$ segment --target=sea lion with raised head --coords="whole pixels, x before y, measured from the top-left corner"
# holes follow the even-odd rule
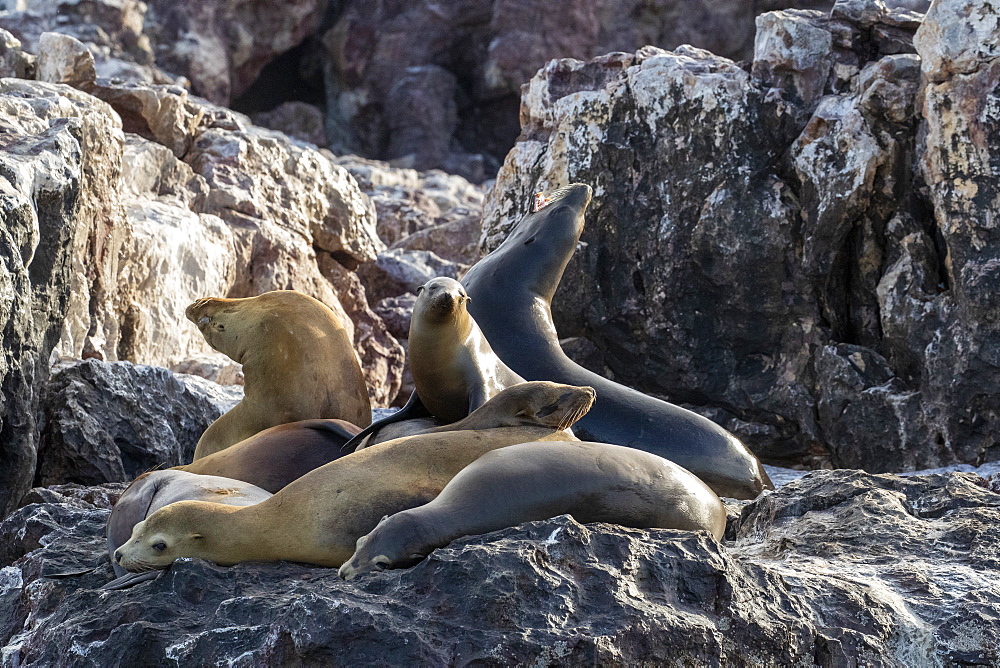
[[[235,444],[269,427],[306,419],[327,418],[344,420],[363,427],[371,422],[370,402],[361,368],[348,333],[335,313],[320,301],[295,291],[282,290],[242,299],[206,298],[195,301],[186,309],[186,317],[196,324],[211,346],[243,365],[245,395],[239,404],[211,424],[198,441],[194,456],[196,460]]]
[[[114,506],[106,526],[107,547],[116,575],[122,576],[127,573],[113,558],[114,552],[129,540],[135,525],[166,505],[184,500],[196,500],[232,506],[245,506],[258,503],[271,497],[271,493],[254,485],[242,481],[211,475],[202,475],[178,470],[158,470],[145,473],[136,478],[125,490]]]
[[[660,528],[709,531],[716,540],[722,539],[726,525],[726,511],[719,497],[697,477],[676,464],[650,453],[617,445],[585,442],[524,443],[486,453],[455,476],[432,502],[383,518],[373,531],[358,540],[355,554],[339,568],[339,575],[347,580],[369,571],[413,566],[433,551],[462,536],[480,534],[568,513],[581,523],[603,522],[641,529]]]
[[[349,449],[355,448],[366,437],[387,425],[410,419],[432,416],[448,423],[462,419],[504,389],[525,381],[497,357],[467,309],[469,298],[461,284],[453,279],[438,276],[419,288],[410,323],[408,346],[408,359],[414,382],[415,390],[401,410],[372,424],[352,439],[345,447]]]
[[[195,460],[189,464],[170,468],[203,475],[221,476],[247,482],[274,493],[307,473],[349,453],[342,446],[362,429],[346,421],[330,419],[316,419],[293,422],[266,429],[225,449]]]
[[[586,184],[574,184],[551,193],[540,202],[545,206],[525,216],[498,248],[475,264],[461,280],[471,298],[468,308],[501,360],[529,380],[541,379],[595,387],[600,401],[573,429],[581,440],[612,443],[653,453],[683,466],[703,480],[719,495],[743,499],[754,497],[773,486],[756,456],[731,433],[700,415],[603,378],[571,361],[560,347],[550,305],[566,266],[577,246],[584,223],[584,214],[593,193]]]
[[[260,504],[237,509],[196,501],[171,504],[136,525],[128,542],[117,550],[115,558],[123,568],[135,572],[164,568],[178,557],[200,557],[225,566],[243,561],[288,560],[337,567],[354,552],[356,540],[373,529],[382,516],[427,503],[434,498],[459,471],[485,453],[519,443],[572,438],[563,430],[588,410],[594,399],[593,389],[546,383],[527,383],[506,389],[469,416],[485,424],[493,413],[499,425],[519,421],[518,414],[531,413],[530,426],[505,426],[423,434],[382,443],[348,455],[306,474]]]

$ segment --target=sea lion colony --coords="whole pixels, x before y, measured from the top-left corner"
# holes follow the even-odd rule
[[[351,342],[337,316],[322,303],[293,291],[278,291],[246,299],[199,299],[185,313],[213,347],[245,365],[246,398],[205,430],[192,463],[136,481],[118,503],[108,527],[109,555],[118,572],[146,573],[167,567],[178,556],[201,557],[224,565],[249,560],[290,560],[341,568],[341,576],[410,565],[455,538],[567,513],[584,522],[605,521],[633,527],[705,530],[720,540],[726,516],[718,494],[749,499],[772,486],[758,460],[737,438],[701,416],[604,379],[579,367],[560,351],[549,305],[580,234],[591,189],[575,183],[544,197],[501,246],[473,267],[462,282],[439,277],[420,287],[411,322],[409,360],[416,388],[403,410],[371,426],[367,391]],[[156,475],[182,475],[157,483]]]

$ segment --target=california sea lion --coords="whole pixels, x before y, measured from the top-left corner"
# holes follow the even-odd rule
[[[719,541],[726,528],[726,511],[719,498],[707,485],[685,469],[656,455],[622,446],[585,442],[522,443],[486,453],[455,476],[432,502],[382,519],[372,532],[358,540],[356,553],[339,568],[340,577],[348,579],[369,571],[412,566],[433,551],[462,536],[482,534],[531,521],[569,513],[580,523],[605,522],[636,528],[663,528],[708,531]]]
[[[242,299],[205,298],[195,301],[186,310],[186,317],[196,324],[210,345],[244,366],[245,396],[240,403],[209,426],[197,444],[194,456],[195,460],[225,448],[269,427],[305,419],[324,418],[341,419],[364,427],[371,422],[370,402],[361,368],[347,332],[335,313],[321,302],[301,293],[282,290]]]
[[[562,428],[585,412],[594,399],[593,390],[546,383],[532,383],[510,387],[476,411],[486,419],[495,405],[509,405],[499,420],[508,421],[511,395],[522,411],[531,411],[538,424],[423,434],[387,442],[345,456],[303,476],[260,504],[239,509],[196,501],[170,504],[134,527],[131,539],[115,553],[122,567],[135,572],[163,568],[179,557],[198,557],[226,565],[248,560],[262,561],[289,560],[336,567],[353,553],[356,540],[373,529],[380,517],[423,504],[433,499],[460,470],[486,452],[518,443],[548,440],[568,440]]]
[[[307,473],[349,453],[342,446],[362,429],[346,421],[329,419],[316,419],[299,421],[266,429],[225,449],[195,460],[191,464],[170,468],[203,475],[221,476],[247,482],[273,493]]]
[[[525,381],[497,357],[467,309],[469,298],[461,284],[453,279],[438,276],[418,289],[409,329],[408,357],[415,388],[405,406],[399,411],[374,423],[352,439],[345,447],[349,449],[355,447],[369,434],[389,424],[430,415],[448,423],[464,418],[502,390]]]
[[[129,540],[135,525],[166,505],[184,500],[197,500],[232,506],[245,506],[258,503],[271,497],[271,493],[249,483],[222,477],[172,470],[157,470],[140,475],[128,486],[114,506],[106,526],[107,546],[116,575],[125,575],[126,571],[116,563],[113,557],[115,551]]]
[[[543,379],[595,387],[600,401],[573,429],[582,440],[612,443],[650,452],[680,464],[706,482],[717,494],[744,500],[773,487],[756,456],[729,432],[702,416],[608,380],[577,365],[562,352],[551,313],[550,303],[582,233],[586,208],[591,198],[591,187],[577,183],[549,194],[547,206],[526,216],[499,247],[472,267],[462,280],[471,298],[469,309],[500,358],[529,380]]]

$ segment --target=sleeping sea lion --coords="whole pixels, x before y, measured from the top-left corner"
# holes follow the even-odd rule
[[[486,452],[518,443],[549,440],[567,441],[565,429],[594,403],[594,390],[547,383],[534,383],[509,387],[468,417],[487,420],[496,406],[507,406],[499,420],[510,421],[511,396],[519,407],[513,414],[531,412],[531,426],[512,426],[422,434],[382,443],[336,460],[303,476],[260,504],[240,509],[195,501],[171,504],[136,525],[129,541],[116,552],[115,558],[123,568],[135,572],[164,568],[178,557],[199,557],[225,566],[243,561],[292,560],[336,568],[354,552],[356,539],[372,530],[382,516],[427,503],[437,495],[454,475]]]
[[[196,500],[232,506],[245,506],[255,504],[271,497],[271,493],[249,483],[222,477],[172,470],[157,470],[140,475],[125,490],[114,506],[106,526],[107,545],[113,568],[118,576],[126,575],[126,571],[117,564],[113,558],[114,552],[129,540],[135,525],[166,505],[184,500]]]
[[[355,554],[339,568],[340,577],[350,579],[369,571],[412,566],[433,551],[462,536],[480,534],[568,513],[581,523],[604,522],[642,529],[659,528],[708,531],[719,541],[726,529],[726,510],[718,496],[697,477],[674,463],[647,452],[610,444],[583,442],[523,443],[486,453],[455,476],[432,502],[383,518],[372,532],[358,540]]]
[[[242,365],[245,379],[245,395],[242,401],[208,427],[197,444],[194,456],[195,460],[223,449],[269,427],[305,419],[324,418],[342,419],[360,426],[368,425],[371,420],[370,403],[364,378],[349,336],[342,323],[330,308],[312,297],[293,291],[282,290],[242,299],[205,298],[195,301],[186,310],[186,317],[196,324],[210,345]]]
[[[467,309],[469,298],[461,284],[453,279],[438,276],[418,289],[409,329],[408,358],[414,382],[415,390],[401,410],[372,424],[352,439],[345,447],[349,450],[356,447],[365,437],[389,424],[430,415],[448,423],[464,418],[502,390],[525,381],[497,357]]]
[[[502,360],[529,380],[542,379],[594,387],[600,399],[593,410],[576,425],[575,432],[582,440],[612,443],[650,452],[676,462],[702,479],[719,495],[746,500],[773,486],[756,456],[734,436],[705,417],[603,378],[573,362],[562,352],[551,313],[551,301],[583,230],[585,210],[591,199],[591,188],[583,184],[574,184],[547,195],[547,206],[526,216],[499,247],[472,267],[462,280],[471,298],[469,310]]]

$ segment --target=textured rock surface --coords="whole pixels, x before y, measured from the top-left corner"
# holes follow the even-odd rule
[[[30,53],[40,53],[43,32],[56,31],[77,39],[93,54],[98,75],[148,83],[190,83],[195,93],[221,104],[227,104],[249,86],[269,61],[294,47],[318,27],[325,3],[318,0],[287,0],[277,3],[266,0],[214,0],[208,3],[197,0],[96,0],[85,2],[30,1],[10,4],[0,11],[0,26],[13,34]]]
[[[612,0],[596,3],[585,0],[570,0],[554,5],[543,0],[476,0],[458,3],[422,1],[403,3],[344,2],[333,26],[324,34],[328,141],[338,151],[397,159],[401,165],[421,169],[439,167],[479,182],[492,176],[496,165],[517,136],[516,115],[518,89],[549,59],[555,57],[589,58],[613,51],[632,51],[648,43],[669,49],[686,42],[736,59],[748,57],[752,48],[755,11],[788,7],[829,7],[833,2],[807,0],[803,2],[728,2],[724,0]]]
[[[96,504],[86,504],[79,492],[33,493],[27,506],[0,524],[0,544],[7,546],[0,562],[0,599],[11,602],[0,619],[3,662],[22,665],[203,663],[208,662],[465,664],[474,661],[553,665],[658,663],[796,665],[991,665],[1000,659],[995,629],[1000,613],[996,523],[1000,518],[1000,497],[972,473],[903,478],[845,471],[817,472],[744,506],[722,546],[697,533],[631,530],[609,525],[582,526],[565,516],[458,541],[409,570],[384,572],[345,584],[333,571],[292,564],[246,564],[224,569],[198,560],[181,560],[157,580],[112,594],[95,590],[112,576],[104,552],[105,498],[114,490],[95,489]],[[96,571],[76,577],[51,577],[96,566]]]
[[[66,359],[88,357],[199,369],[215,379],[238,380],[235,365],[212,352],[182,314],[187,304],[202,296],[248,296],[275,289],[297,289],[323,301],[340,313],[350,331],[355,319],[362,330],[355,335],[358,355],[365,361],[373,396],[379,404],[390,404],[399,387],[403,350],[364,304],[363,290],[353,273],[319,269],[331,258],[351,269],[385,249],[375,230],[375,209],[348,172],[333,162],[331,155],[279,133],[255,127],[246,117],[191,96],[180,86],[80,76],[75,56],[90,54],[71,36],[48,33],[38,41],[53,47],[43,60],[51,79],[66,80],[87,92],[45,83],[9,79],[0,84],[0,94],[19,100],[8,112],[14,121],[33,128],[64,118],[78,118],[83,128],[78,140],[82,168],[73,242],[71,299],[57,352]],[[338,298],[359,292],[348,314]],[[9,39],[8,55],[18,56],[16,40]],[[190,362],[215,358],[211,366]]]
[[[588,62],[553,60],[530,82],[522,99],[522,133],[486,203],[483,247],[494,248],[529,207],[534,193],[578,180],[596,188],[582,240],[555,300],[556,322],[562,336],[584,335],[597,345],[617,379],[708,413],[773,462],[823,463],[881,471],[980,463],[1000,457],[1000,414],[991,398],[1000,393],[996,228],[998,180],[996,115],[989,111],[1000,75],[985,35],[997,21],[993,4],[943,0],[935,5],[912,43],[921,16],[873,2],[839,2],[830,16],[793,10],[760,16],[751,71],[693,48],[608,55]],[[968,25],[973,3],[980,18]]]
[[[110,482],[128,482],[147,470],[184,464],[191,460],[197,440],[208,426],[242,398],[242,389],[234,387],[225,387],[197,377],[175,375],[165,369],[122,362],[109,363],[89,360],[57,369],[52,376],[42,402],[42,418],[36,484],[74,483],[92,485]]]
[[[58,340],[69,307],[73,278],[74,244],[84,223],[88,196],[82,192],[89,161],[84,151],[94,124],[105,119],[84,120],[68,112],[60,117],[45,113],[53,106],[73,107],[70,89],[38,83],[37,88],[46,92],[36,97],[19,93],[18,83],[6,78],[0,82],[0,234],[0,481],[0,517],[5,516],[30,486],[34,476],[38,438],[36,414],[49,372],[49,356]]]

